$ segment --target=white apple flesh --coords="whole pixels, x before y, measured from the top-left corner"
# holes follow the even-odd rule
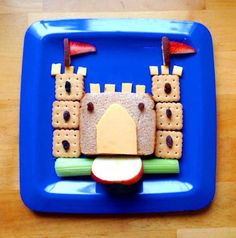
[[[104,184],[113,184],[117,183],[126,185],[130,185],[135,183],[139,181],[141,178],[143,174],[143,167],[141,158],[137,157],[121,156],[115,156],[111,157],[97,157],[93,162],[91,171],[91,175],[93,179],[97,182]]]

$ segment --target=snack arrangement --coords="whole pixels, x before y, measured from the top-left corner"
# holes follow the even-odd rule
[[[183,126],[183,108],[180,95],[180,78],[183,72],[183,68],[175,65],[170,74],[170,55],[177,54],[195,53],[192,47],[182,43],[169,41],[167,37],[162,37],[162,44],[163,66],[149,66],[152,83],[152,95],[145,93],[145,85],[135,85],[131,83],[123,82],[121,86],[121,92],[116,91],[116,84],[105,84],[103,93],[99,83],[90,83],[90,92],[84,92],[84,82],[87,72],[87,68],[79,66],[76,74],[75,69],[71,64],[71,56],[88,53],[96,52],[96,47],[87,43],[74,42],[64,39],[64,73],[61,73],[61,63],[52,64],[51,74],[55,79],[55,100],[52,106],[53,146],[53,155],[56,159],[55,166],[56,174],[60,177],[66,177],[90,175],[96,182],[104,184],[120,184],[131,185],[139,181],[145,173],[150,174],[175,174],[180,172],[178,159],[182,157],[183,137],[181,130]]]
[[[22,200],[27,207],[35,211],[86,214],[113,214],[169,212],[198,210],[208,205],[213,200],[215,189],[216,149],[216,103],[213,50],[211,36],[208,29],[200,23],[183,21],[148,19],[62,19],[58,20],[43,20],[33,23],[25,33],[22,63],[20,106],[19,154],[20,192]]]

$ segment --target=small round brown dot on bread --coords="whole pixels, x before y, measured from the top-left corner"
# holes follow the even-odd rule
[[[94,110],[94,106],[92,102],[89,102],[87,105],[87,109],[89,112],[93,112]]]
[[[143,104],[142,102],[138,104],[138,107],[141,112],[143,112],[145,108],[144,102]]]

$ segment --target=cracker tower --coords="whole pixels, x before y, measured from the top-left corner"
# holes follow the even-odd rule
[[[80,101],[84,94],[84,78],[86,75],[86,68],[82,67],[78,67],[77,73],[74,73],[74,66],[65,67],[65,73],[61,73],[61,68],[60,64],[53,64],[52,67],[53,72],[51,72],[55,77],[56,80],[55,85],[55,96],[56,100],[53,104],[52,115],[52,124],[54,129],[53,136],[53,157],[80,157],[79,121],[79,117]]]
[[[176,66],[173,67],[172,75],[169,72],[169,67],[162,64],[160,76],[157,66],[150,66],[150,73],[152,77],[152,90],[153,98],[156,103],[156,124],[157,128],[156,139],[155,156],[162,158],[171,158],[180,159],[182,155],[182,140],[183,136],[181,131],[183,126],[183,108],[180,102],[180,85],[179,78],[182,74],[182,67]]]

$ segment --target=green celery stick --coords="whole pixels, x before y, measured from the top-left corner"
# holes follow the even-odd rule
[[[55,163],[55,168],[56,174],[60,177],[81,176],[91,175],[90,174],[93,161],[93,159],[83,158],[58,158]],[[144,171],[145,174],[168,174],[172,173],[176,174],[179,173],[179,164],[178,160],[174,159],[163,159],[155,158],[153,159],[143,159],[143,163]]]
[[[61,177],[80,176],[90,175],[93,159],[83,158],[57,158],[55,164],[55,169],[57,176]]]
[[[152,159],[143,159],[143,163],[144,171],[145,174],[175,174],[179,173],[179,161],[176,159],[163,159],[156,158]]]

